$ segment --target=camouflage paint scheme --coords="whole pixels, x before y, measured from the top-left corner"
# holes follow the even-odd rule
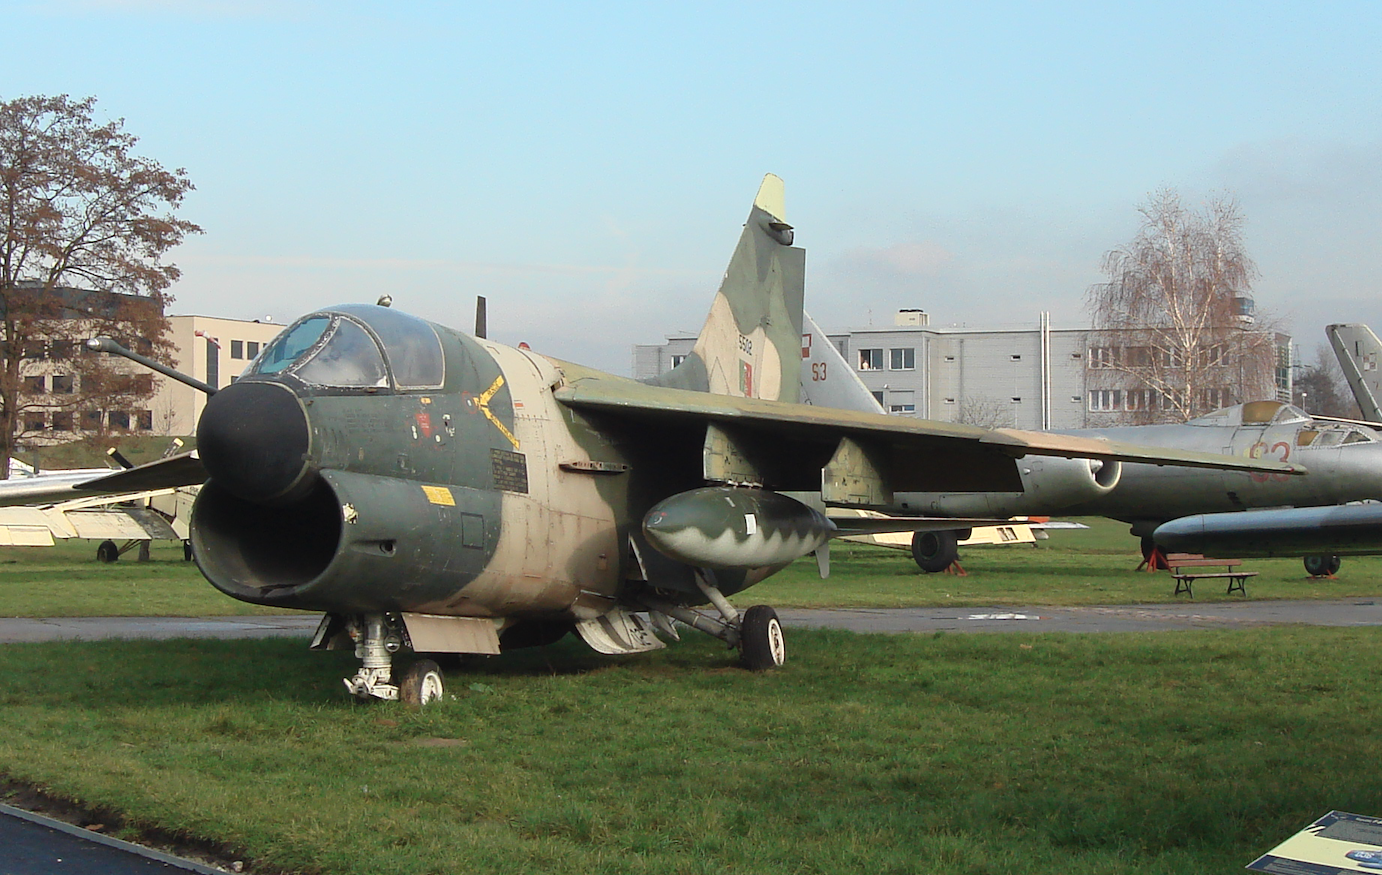
[[[349,305],[317,311],[288,327],[241,379],[211,397],[199,427],[199,450],[208,478],[193,513],[190,535],[197,564],[214,587],[246,602],[325,612],[333,618],[409,615],[415,647],[425,625],[447,651],[494,652],[495,644],[534,640],[511,632],[577,628],[591,645],[625,653],[656,645],[625,620],[629,612],[697,606],[744,589],[779,569],[788,556],[752,545],[723,555],[712,572],[715,594],[707,595],[706,573],[650,545],[642,526],[656,504],[711,486],[733,490],[818,492],[832,505],[892,507],[895,491],[1015,490],[1022,488],[1017,459],[1032,456],[1138,460],[1216,468],[1226,465],[1269,475],[1297,473],[1293,465],[1132,446],[1101,440],[979,428],[799,404],[804,256],[783,219],[781,181],[770,175],[761,187],[694,354],[659,381],[641,383],[489,341],[380,307]],[[133,489],[200,481],[183,457],[106,478],[108,488]],[[381,643],[352,687],[357,696],[389,678]],[[435,384],[406,386],[399,377],[438,352],[445,366]],[[436,628],[448,616],[492,623],[468,644]],[[797,510],[768,499],[761,524],[768,532],[792,527]],[[709,534],[735,525],[732,515],[687,521]],[[371,355],[388,365],[378,378],[359,376]],[[324,334],[299,350],[292,346],[324,324]],[[348,375],[338,384],[308,376],[329,371]],[[814,548],[815,536],[796,540],[797,550]]]

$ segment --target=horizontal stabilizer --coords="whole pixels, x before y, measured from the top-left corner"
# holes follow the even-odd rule
[[[836,537],[859,535],[914,532],[955,531],[980,527],[1013,525],[1013,521],[1008,519],[922,517],[891,517],[865,518],[829,516],[838,531]]]

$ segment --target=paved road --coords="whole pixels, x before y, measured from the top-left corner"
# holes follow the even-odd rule
[[[137,846],[6,805],[0,805],[0,875],[46,875],[59,872],[69,875],[178,875],[191,872],[212,875],[219,871],[203,865]]]
[[[1052,606],[882,609],[778,609],[785,625],[796,627],[831,627],[863,632],[1105,632],[1160,631],[1200,628],[1237,628],[1281,624],[1336,626],[1382,626],[1382,598],[1356,598],[1327,601],[1256,601],[1120,606],[1056,607]],[[310,636],[320,622],[317,614],[277,616],[189,618],[104,618],[0,619],[0,643],[127,638],[163,639],[181,637],[237,638]]]

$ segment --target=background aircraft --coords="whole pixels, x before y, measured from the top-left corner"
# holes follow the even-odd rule
[[[782,492],[816,491],[829,506],[889,507],[898,491],[1017,491],[1022,483],[1018,460],[1049,455],[1233,468],[1283,476],[1298,470],[1292,464],[1125,446],[1109,441],[984,429],[799,404],[804,257],[783,217],[781,181],[769,175],[759,192],[696,346],[683,364],[652,383],[641,383],[478,338],[380,306],[344,305],[310,313],[285,328],[237,381],[210,397],[198,426],[199,459],[181,455],[82,485],[121,491],[205,482],[193,509],[190,532],[195,561],[214,587],[245,602],[325,612],[314,647],[354,646],[363,667],[344,683],[356,697],[426,701],[442,694],[437,663],[425,658],[396,676],[394,653],[498,653],[502,648],[547,643],[572,630],[601,653],[635,653],[663,646],[656,634],[677,635],[672,618],[738,647],[744,666],[762,670],[786,658],[781,626],[768,605],[738,610],[727,599],[812,551],[825,574],[830,537],[884,527],[968,526],[969,519],[837,523]]]
[[[1340,568],[1340,555],[1382,554],[1382,505],[1367,503],[1329,507],[1276,509],[1253,512],[1204,514],[1173,520],[1157,528],[1153,538],[1166,549],[1213,553],[1231,552],[1244,556],[1273,556],[1306,554],[1305,567],[1311,574],[1332,574]],[[1355,324],[1330,324],[1325,331],[1364,418],[1374,422],[1382,422],[1376,398],[1382,397],[1382,373],[1378,369],[1382,343],[1367,325]],[[1382,494],[1374,493],[1366,498],[1381,499]]]
[[[1236,511],[1248,508],[1326,506],[1382,497],[1382,433],[1363,424],[1313,418],[1297,408],[1273,400],[1229,407],[1182,424],[1075,430],[1061,434],[1163,447],[1301,462],[1310,474],[1303,478],[1227,471],[1219,472],[1084,459],[1028,457],[1019,466],[1022,491],[982,493],[899,493],[890,512],[961,516],[1093,515],[1125,521],[1142,541],[1143,556],[1150,555],[1158,525],[1187,515]],[[807,344],[809,373],[803,375],[803,398],[811,403],[855,410],[882,410],[877,401],[808,315],[805,322],[818,339]],[[921,569],[935,573],[949,567],[967,530],[918,532],[912,535],[912,555]],[[1376,365],[1382,346],[1365,326],[1331,326],[1331,340],[1340,348],[1333,329],[1345,329],[1349,350],[1359,349],[1359,369],[1376,382]],[[1284,555],[1304,555],[1311,574],[1339,568],[1339,561],[1325,548],[1301,550],[1299,538]]]

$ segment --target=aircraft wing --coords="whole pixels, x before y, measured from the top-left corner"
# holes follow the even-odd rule
[[[1233,470],[1296,474],[1305,473],[1300,465],[1164,448],[1150,448],[1099,439],[1005,429],[989,430],[964,425],[652,386],[559,362],[568,381],[554,391],[559,403],[596,417],[636,424],[644,431],[662,429],[668,446],[702,432],[708,476],[711,464],[750,466],[777,490],[824,491],[828,503],[878,505],[890,503],[890,492],[1021,492],[1022,487],[1016,460],[1030,454]],[[849,499],[866,494],[887,496],[887,501]]]
[[[29,477],[0,481],[0,506],[35,505],[58,503],[85,496],[136,493],[201,484],[208,478],[195,450],[128,469],[108,471],[55,472]]]

